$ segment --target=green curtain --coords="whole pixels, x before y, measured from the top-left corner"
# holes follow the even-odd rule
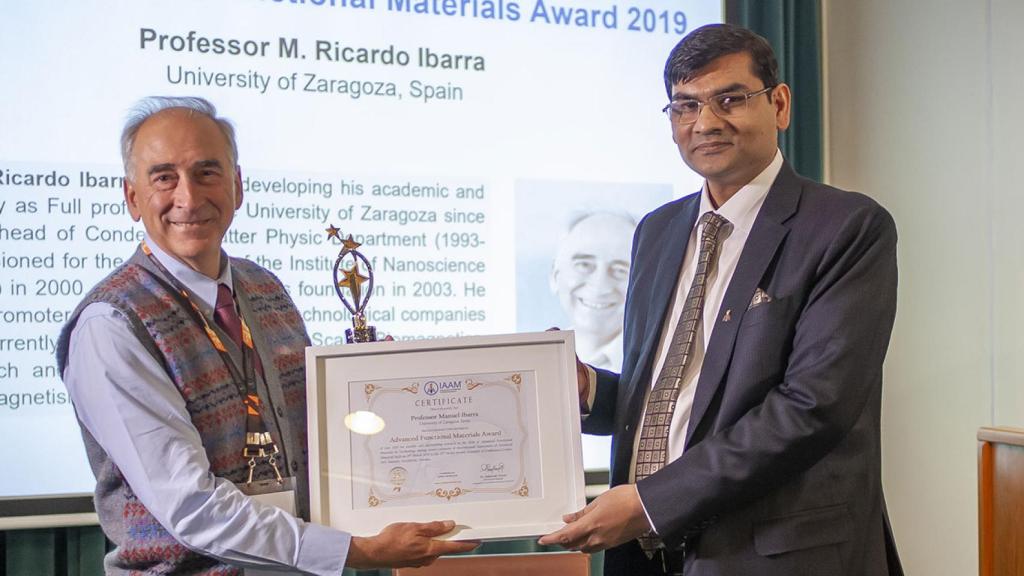
[[[779,58],[781,77],[792,87],[794,95],[793,120],[790,129],[780,138],[780,146],[784,154],[799,172],[809,177],[820,180],[822,176],[822,145],[820,45],[820,0],[725,0],[726,21],[746,26],[766,37],[772,44]],[[102,559],[109,545],[98,527],[71,527],[64,528],[0,532],[0,564],[8,576],[103,576]],[[479,553],[516,553],[542,551],[532,540],[486,543]],[[601,556],[593,558],[593,576],[600,576]],[[387,575],[388,571],[362,571],[360,575]]]
[[[780,148],[785,156],[801,174],[820,181],[823,173],[821,81],[821,43],[820,32],[821,10],[819,0],[725,0],[726,21],[747,27],[767,38],[774,48],[779,61],[781,79],[790,85],[793,91],[793,116],[790,128],[780,137]]]
[[[5,531],[0,539],[0,552],[3,556],[4,573],[11,576],[103,576],[102,560],[107,548],[108,544],[100,528],[95,526],[49,529]]]

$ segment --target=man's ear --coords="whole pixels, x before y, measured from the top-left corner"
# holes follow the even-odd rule
[[[124,199],[133,221],[138,222],[141,218],[141,210],[139,209],[138,202],[137,193],[133,184],[125,177],[123,184]]]
[[[244,193],[242,186],[241,166],[236,165],[235,170],[236,171],[234,184],[235,188],[235,210],[237,210],[241,207]]]
[[[783,131],[787,129],[790,124],[791,118],[791,91],[789,86],[785,83],[781,83],[772,91],[772,103],[775,108],[776,124],[778,130]]]
[[[558,272],[556,263],[552,265],[549,275],[549,287],[552,294],[557,294],[558,290],[557,286],[557,280]]]

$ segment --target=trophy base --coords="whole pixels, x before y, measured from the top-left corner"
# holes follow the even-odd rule
[[[366,326],[365,328],[347,329],[345,333],[347,344],[355,343],[372,342],[377,341],[376,330],[374,326]]]

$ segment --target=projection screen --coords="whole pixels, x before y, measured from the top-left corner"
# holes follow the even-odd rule
[[[61,327],[89,288],[132,254],[143,232],[125,210],[118,139],[129,106],[145,95],[202,95],[237,127],[245,199],[224,246],[231,255],[254,259],[280,276],[303,313],[313,345],[340,343],[351,319],[334,294],[330,269],[338,250],[324,231],[332,224],[361,243],[377,274],[369,321],[397,339],[534,331],[554,326],[576,330],[582,357],[615,369],[622,351],[616,352],[631,229],[650,208],[699,189],[700,179],[682,163],[661,108],[667,101],[661,74],[668,51],[687,31],[722,18],[721,2],[689,0],[183,0],[172,2],[82,0],[68,3],[5,2],[0,12],[0,275],[0,436],[8,443],[6,472],[0,475],[0,513],[9,528],[87,521],[93,482],[72,407],[55,367],[54,348]],[[608,469],[608,439],[583,437],[587,469]],[[599,270],[570,256],[585,250],[598,251],[615,264]]]

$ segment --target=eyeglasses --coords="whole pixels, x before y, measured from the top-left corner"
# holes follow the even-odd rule
[[[725,93],[714,96],[705,101],[694,99],[673,100],[663,108],[662,112],[667,114],[673,124],[680,125],[693,124],[698,118],[703,106],[708,105],[717,117],[724,118],[739,116],[745,111],[749,99],[773,90],[776,86],[769,86],[761,90],[749,93]]]

